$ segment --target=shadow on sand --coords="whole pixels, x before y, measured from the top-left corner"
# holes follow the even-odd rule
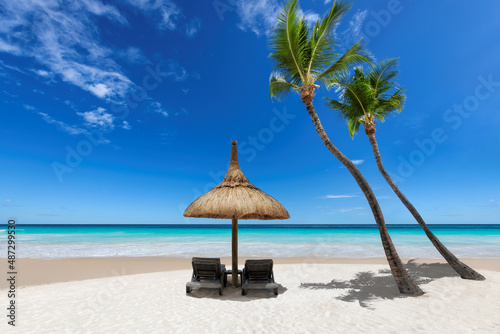
[[[350,302],[358,301],[360,305],[365,308],[372,309],[368,303],[375,298],[383,298],[387,299],[404,298],[405,296],[400,294],[395,285],[395,281],[391,274],[390,269],[383,269],[377,273],[371,272],[358,272],[353,280],[345,281],[333,280],[329,283],[301,283],[301,288],[316,289],[347,289],[346,293],[336,298],[343,301]],[[448,264],[439,263],[421,264],[414,263],[414,260],[410,260],[405,266],[411,276],[418,285],[425,284],[440,278],[447,277],[460,277]]]
[[[195,289],[190,293],[185,295],[194,298],[211,298],[221,300],[228,300],[246,302],[259,299],[269,299],[278,298],[282,294],[288,290],[280,284],[278,286],[278,295],[274,295],[273,291],[271,289],[253,290],[248,290],[246,295],[243,296],[241,287],[235,288],[228,286],[224,288],[222,296],[218,294],[218,290],[214,289],[207,289],[205,288]]]

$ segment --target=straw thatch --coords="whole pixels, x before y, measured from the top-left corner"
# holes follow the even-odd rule
[[[231,219],[258,219],[262,220],[281,219],[286,219],[290,218],[289,213],[279,202],[250,183],[241,170],[238,163],[236,145],[236,141],[231,141],[231,159],[229,168],[222,182],[214,188],[197,199],[185,210],[184,217],[210,218]]]

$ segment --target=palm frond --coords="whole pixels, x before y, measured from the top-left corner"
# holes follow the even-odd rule
[[[324,71],[317,76],[317,79],[326,85],[330,86],[339,72],[349,71],[350,68],[357,65],[361,65],[366,62],[370,63],[370,56],[367,50],[360,40],[356,43],[348,50],[332,65]]]
[[[359,130],[361,123],[359,120],[353,119],[349,119],[348,124],[348,128],[351,138],[354,138],[354,136]]]
[[[350,4],[335,1],[330,11],[320,20],[315,25],[311,37],[310,42],[311,56],[307,68],[307,73],[312,73],[318,69],[322,68],[331,62],[334,58],[335,54],[334,50],[335,46],[335,42],[332,37],[334,29],[338,24],[345,13],[351,8]]]
[[[378,65],[374,66],[370,73],[370,83],[372,87],[376,90],[378,95],[385,93],[396,85],[395,83],[391,81],[399,72],[397,68],[397,57],[392,59],[388,59],[381,61]]]
[[[304,80],[303,73],[303,68],[304,58],[307,58],[307,49],[308,45],[307,36],[309,34],[307,26],[304,19],[300,17],[297,5],[297,0],[293,0],[286,3],[278,17],[278,21],[271,34],[271,49],[275,51],[269,56],[275,61],[275,70],[281,71],[287,76],[293,76],[297,74]]]
[[[402,111],[406,97],[403,88],[399,88],[390,98],[386,100],[380,100],[378,105],[374,112],[376,118],[383,122],[385,119],[385,117],[393,115],[394,113],[398,113]]]
[[[293,82],[298,80],[288,80],[278,72],[273,72],[270,77],[269,82],[269,90],[271,98],[275,98],[280,101],[281,96],[286,97],[291,89],[298,88],[299,86]]]
[[[340,111],[346,120],[353,119],[363,119],[366,121],[370,121],[371,115],[369,111],[372,110],[376,101],[372,90],[369,84],[368,78],[365,77],[361,68],[356,68],[353,76],[346,72],[342,72],[336,76],[336,81],[332,83],[335,87],[340,99],[344,104],[349,106],[349,108]]]

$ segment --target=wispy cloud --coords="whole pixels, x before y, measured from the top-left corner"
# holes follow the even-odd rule
[[[98,16],[105,16],[111,20],[114,20],[123,24],[127,24],[128,23],[125,17],[121,15],[117,8],[113,6],[101,3],[100,1],[94,0],[80,0],[80,3],[90,12]]]
[[[151,111],[155,113],[157,113],[163,116],[164,117],[168,117],[168,115],[167,111],[165,111],[160,102],[154,102],[150,104],[149,111]]]
[[[240,18],[239,28],[245,31],[250,31],[259,36],[263,34],[267,34],[275,22],[280,8],[279,4],[277,0],[256,0],[252,1],[240,0],[236,4],[237,12]]]
[[[358,197],[355,195],[326,195],[321,198],[326,199],[336,199],[345,198],[349,198]]]
[[[47,78],[51,76],[51,75],[48,71],[41,69],[40,69],[33,70],[34,73],[42,77],[43,77]]]
[[[299,12],[299,16],[304,16],[307,24],[309,27],[313,27],[316,22],[321,18],[319,14],[309,11],[305,13],[301,10]],[[276,19],[275,17],[274,19]]]
[[[23,106],[26,110],[33,111],[37,109],[34,107],[34,106],[26,104],[24,104]]]
[[[113,120],[114,122],[114,116],[111,114],[106,112],[106,109],[102,108],[103,107],[98,107],[97,109],[85,112],[76,113],[83,118],[86,126],[91,127],[99,128],[103,130],[112,130],[114,127]]]
[[[41,116],[43,120],[49,124],[51,124],[55,125],[58,129],[71,135],[76,135],[88,133],[87,130],[80,128],[76,126],[69,125],[61,121],[56,120],[46,113],[42,112],[36,112],[37,114]]]
[[[63,1],[53,0],[18,0],[0,2],[0,52],[31,59],[35,62],[28,71],[4,63],[0,60],[0,76],[4,68],[56,82],[62,82],[75,86],[104,101],[121,104],[127,96],[139,88],[125,73],[127,73],[117,61],[122,60],[132,64],[146,64],[151,62],[139,48],[131,46],[125,49],[118,49],[108,44],[103,44],[97,20],[104,18],[118,26],[128,26],[129,22],[115,5],[98,0]],[[177,29],[190,37],[194,37],[201,27],[201,20],[195,18],[188,22],[177,5],[172,0],[123,0],[119,4],[130,6],[154,19],[159,30],[172,30]],[[177,82],[185,81],[189,78],[200,78],[196,73],[191,74],[175,60],[159,60],[162,71],[161,75]],[[70,134],[82,133],[83,129],[56,120],[46,113],[38,113],[45,121]],[[169,115],[160,104],[147,96],[145,100],[151,110],[165,117]],[[79,113],[86,121],[86,126],[98,126],[88,121],[90,114]],[[111,127],[112,122],[105,123],[106,114],[100,114],[102,124]],[[130,129],[130,124],[122,125],[122,129]],[[74,104],[68,104],[73,110],[78,111]]]
[[[164,65],[163,63],[161,67],[166,69],[162,71],[161,75],[165,77],[171,77],[174,81],[179,82],[187,80],[190,76],[185,68],[181,66],[178,62],[171,60],[167,60]]]
[[[120,68],[111,57],[113,51],[107,47],[102,45],[98,31],[94,22],[95,16],[102,16],[120,24],[127,24],[126,19],[120,15],[118,9],[110,5],[106,5],[96,0],[88,0],[66,3],[53,0],[42,1],[32,0],[3,1],[1,7],[3,14],[0,18],[0,39],[11,47],[4,47],[0,50],[12,54],[35,59],[43,68],[33,70],[40,76],[46,76],[51,72],[55,73],[64,81],[79,87],[101,98],[122,98],[133,84],[122,72]]]
[[[280,2],[276,0],[255,0],[251,1],[241,0],[236,1],[236,9],[240,19],[239,28],[245,31],[250,31],[259,36],[269,34],[272,28],[276,22],[276,18],[281,10]],[[298,15],[304,16],[308,25],[310,26],[314,25],[316,21],[320,19],[320,15],[310,11],[304,13],[301,9]]]
[[[122,58],[129,63],[134,64],[147,64],[151,62],[149,60],[140,49],[136,47],[128,47],[128,48],[124,50],[118,51],[118,55]]]
[[[359,160],[351,160],[354,165],[362,165],[360,164],[364,163],[365,160],[357,159]]]
[[[355,207],[353,208],[343,208],[338,210],[338,212],[343,213],[354,211],[361,210],[365,209],[362,207]]]
[[[190,21],[191,22],[186,23],[186,29],[185,27],[186,35],[186,36],[190,38],[194,37],[201,27],[201,20],[197,18],[195,18]]]
[[[131,130],[132,127],[131,126],[127,121],[123,121],[122,124],[122,129],[127,130]]]
[[[326,214],[333,214],[346,213],[354,211],[364,210],[366,208],[360,207],[353,207],[351,208],[343,208],[336,210],[326,212]]]
[[[349,21],[349,25],[348,29],[344,32],[345,37],[347,41],[352,42],[359,40],[362,36],[362,32],[363,24],[367,16],[368,12],[367,10],[361,11],[358,10],[354,15],[353,18]]]
[[[144,13],[152,17],[155,21],[157,28],[161,30],[175,30],[177,26],[178,22],[182,17],[182,12],[180,8],[172,1],[168,0],[126,0],[128,4],[138,9]]]

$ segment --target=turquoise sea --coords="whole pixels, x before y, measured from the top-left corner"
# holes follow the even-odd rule
[[[231,226],[218,224],[197,225],[16,225],[16,256],[22,258],[41,258],[46,259],[61,258],[120,256],[164,256],[189,258],[193,256],[231,256]],[[297,225],[239,224],[239,256],[286,257],[304,256],[334,258],[357,258],[384,257],[377,225]],[[429,225],[430,228],[455,255],[464,258],[500,258],[500,225]],[[418,225],[388,225],[389,231],[399,253],[402,258],[441,258]],[[0,231],[0,241],[1,257],[7,257],[7,232],[4,226]]]

